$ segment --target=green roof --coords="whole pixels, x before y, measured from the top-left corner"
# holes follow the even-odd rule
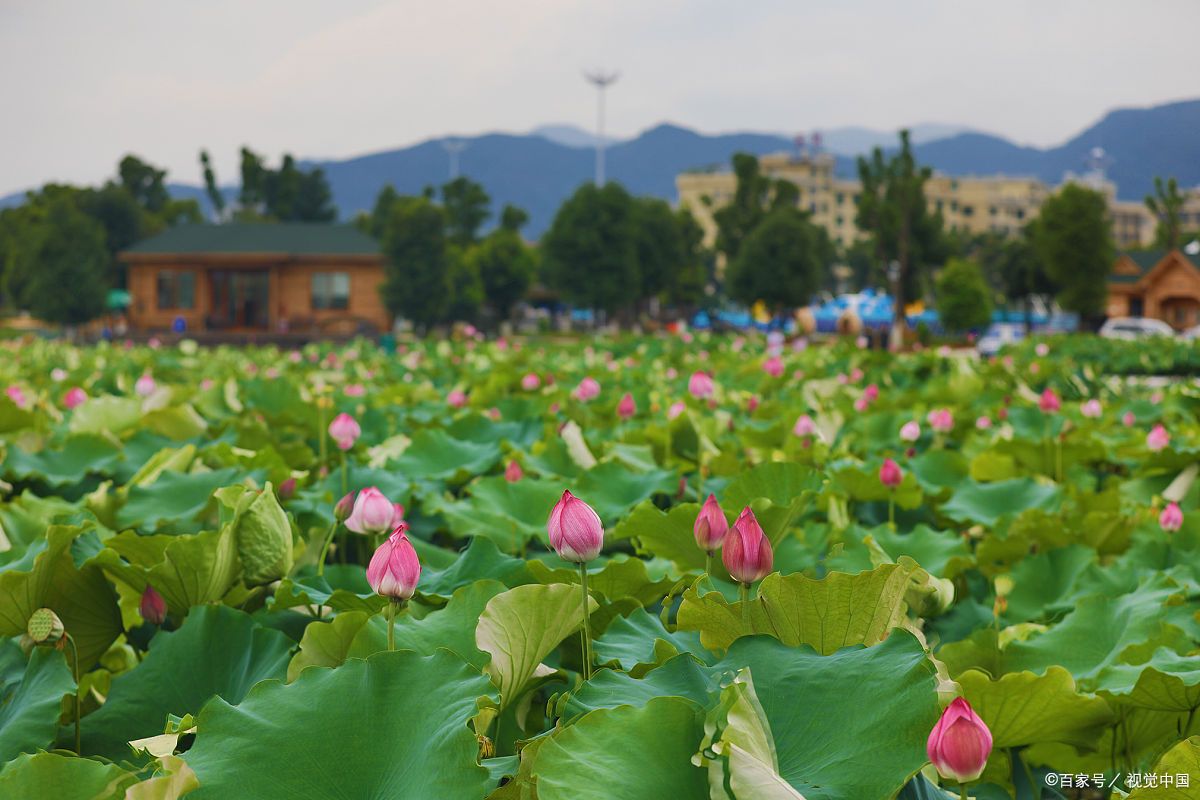
[[[1121,274],[1110,274],[1109,283],[1135,283],[1161,261],[1166,254],[1167,250],[1157,249],[1155,250],[1141,250],[1127,251],[1120,253],[1131,260],[1139,268],[1140,273],[1135,275]]]
[[[380,250],[377,240],[352,225],[321,223],[235,223],[231,224],[191,224],[172,227],[129,248],[127,252],[133,254],[227,253],[282,253],[292,255],[378,255]]]

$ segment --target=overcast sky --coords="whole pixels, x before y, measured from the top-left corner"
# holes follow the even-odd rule
[[[1117,106],[1141,106],[1200,96],[1200,75],[1193,60],[1200,13],[1198,0],[821,0],[588,0],[405,0],[0,0],[0,194],[53,180],[96,182],[111,174],[120,155],[131,151],[170,169],[172,180],[198,181],[197,150],[210,148],[222,180],[233,180],[237,148],[244,143],[275,158],[284,150],[306,157],[345,157],[447,134],[526,130],[547,122],[593,125],[594,97],[580,78],[581,68],[600,66],[621,70],[621,80],[610,92],[610,131],[626,136],[664,120],[711,132],[742,130],[787,132],[854,124],[886,129],[919,122],[961,123],[1035,145],[1056,145]]]

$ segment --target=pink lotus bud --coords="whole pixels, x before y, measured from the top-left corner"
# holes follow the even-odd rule
[[[890,489],[894,489],[899,486],[903,479],[903,472],[897,463],[892,458],[886,458],[883,462],[879,471],[879,478],[882,484]]]
[[[352,511],[345,524],[350,531],[361,534],[376,535],[390,531],[395,513],[394,505],[375,487],[367,487],[361,491],[355,499]]]
[[[561,498],[551,511],[547,524],[547,528],[551,545],[559,556],[565,560],[580,563],[592,560],[599,554],[603,544],[604,532],[602,522],[594,510],[585,502],[575,497],[568,491],[564,491]]]
[[[982,431],[990,429],[992,426],[992,420],[987,416],[981,416],[977,418],[975,425],[977,429]]]
[[[214,387],[214,381],[210,378],[204,378],[200,384],[200,389],[203,391],[208,391]]]
[[[494,421],[498,421],[502,418],[502,414],[498,407],[491,407],[487,413],[489,418]]]
[[[53,381],[57,382],[61,382],[65,380],[68,374],[66,370],[60,367],[55,367],[50,373]]]
[[[600,394],[601,388],[600,383],[590,376],[587,376],[580,381],[573,393],[576,399],[582,402],[587,402],[595,398]]]
[[[1035,375],[1040,372],[1040,365],[1037,362],[1031,363],[1029,367],[1030,373]]]
[[[298,364],[302,362],[303,357],[301,352],[295,350],[290,352],[288,356],[290,363],[294,364]]]
[[[27,397],[19,386],[13,385],[6,387],[5,394],[18,408],[26,409],[28,405]]]
[[[73,387],[66,392],[63,397],[63,406],[69,410],[73,410],[87,401],[88,396],[82,388],[78,387]]]
[[[451,407],[456,409],[464,407],[467,403],[467,395],[460,390],[456,389],[450,392],[447,396],[446,401]]]
[[[836,377],[837,382],[842,385],[847,385],[850,381],[848,374],[843,373],[839,373]]]
[[[856,338],[856,345],[858,349],[866,349],[869,345],[869,340],[865,335],[861,335]]]
[[[1159,523],[1162,530],[1170,532],[1178,531],[1182,525],[1184,518],[1183,513],[1179,506],[1176,502],[1170,502],[1162,511],[1159,516]]]
[[[963,784],[976,780],[982,773],[992,749],[993,740],[989,729],[964,698],[957,698],[945,710],[932,731],[927,742],[927,756],[942,777]]]
[[[1136,418],[1132,411],[1127,411],[1122,417],[1122,422],[1125,427],[1132,427],[1136,422]]]
[[[505,479],[511,483],[517,482],[523,478],[524,474],[520,464],[515,460],[510,460],[505,470],[504,475]]]
[[[1164,396],[1162,392],[1157,390],[1152,393],[1149,399],[1153,405],[1158,405],[1162,403]]]
[[[356,494],[352,491],[345,495],[335,504],[334,511],[335,519],[339,522],[343,522],[348,519],[353,510]]]
[[[1146,444],[1148,449],[1153,452],[1158,452],[1166,448],[1170,441],[1170,436],[1162,424],[1156,424],[1149,433],[1146,438]]]
[[[368,565],[366,575],[368,583],[376,594],[393,600],[406,601],[412,597],[418,584],[421,572],[421,564],[413,547],[406,535],[407,525],[401,522],[389,537],[377,548]]]
[[[360,383],[354,383],[344,387],[344,396],[357,398],[365,396],[366,390],[364,386]],[[272,377],[269,374],[268,377]]]
[[[277,495],[280,500],[288,500],[294,496],[297,488],[297,480],[293,477],[288,477],[281,482],[277,488]]]
[[[1045,357],[1049,354],[1050,350],[1049,345],[1043,342],[1039,342],[1035,348],[1035,352],[1038,357]]]
[[[1039,399],[1039,409],[1045,413],[1057,413],[1061,408],[1061,400],[1057,393],[1051,388],[1047,388],[1042,393]]]
[[[764,577],[772,571],[773,563],[773,552],[769,541],[765,535],[753,512],[749,507],[745,507],[727,534],[722,547],[722,560],[729,574],[740,583],[750,584]]]
[[[630,393],[625,393],[619,402],[617,408],[617,414],[621,419],[626,420],[632,417],[636,414],[636,404],[633,397]]]
[[[161,625],[167,617],[167,608],[164,598],[148,583],[142,594],[139,604],[139,615],[147,622],[154,625]]]
[[[710,494],[702,506],[694,523],[694,535],[697,545],[706,552],[711,553],[720,548],[726,536],[729,526],[726,518],[714,495]]]
[[[859,412],[865,412],[869,406],[869,400],[864,396],[856,399],[853,405],[854,409]]]
[[[921,429],[919,423],[914,420],[910,420],[901,427],[899,434],[899,438],[905,442],[914,442],[918,440],[921,434]]]
[[[137,395],[144,397],[148,396],[156,390],[157,386],[153,377],[149,374],[144,374],[137,379],[134,389]]]
[[[757,395],[751,395],[747,402],[747,407],[748,413],[753,414],[760,405],[760,401]]]
[[[521,379],[521,386],[524,391],[533,391],[539,388],[541,384],[539,376],[534,373],[528,373]]]
[[[336,442],[338,448],[344,451],[351,449],[356,441],[361,435],[361,428],[355,419],[346,413],[339,413],[331,422],[328,427],[328,433]]]
[[[873,402],[879,397],[880,391],[877,384],[872,383],[865,387],[863,396],[867,399],[868,402]]]
[[[669,367],[665,373],[665,377],[669,380],[675,380],[678,376],[678,371],[673,367]]]
[[[944,433],[952,431],[953,427],[953,418],[951,412],[947,409],[943,408],[931,411],[927,416],[927,420],[931,427],[934,431]]]
[[[707,373],[696,371],[690,376],[688,384],[688,390],[691,395],[698,399],[704,399],[712,397],[715,389],[713,380]]]
[[[784,364],[782,359],[778,356],[772,356],[765,361],[763,365],[763,370],[772,377],[777,378],[783,374],[784,370]]]
[[[684,403],[680,401],[675,401],[668,409],[667,415],[669,420],[673,420],[680,415],[687,409]]]
[[[1102,406],[1099,400],[1093,398],[1086,401],[1081,405],[1081,413],[1084,417],[1093,419],[1101,417],[1102,413]]]
[[[793,428],[793,434],[798,437],[805,437],[812,436],[815,432],[815,421],[807,414],[803,414],[797,418]]]
[[[406,523],[404,519],[405,511],[405,507],[400,503],[393,503],[393,515],[391,525],[393,530],[398,526]]]

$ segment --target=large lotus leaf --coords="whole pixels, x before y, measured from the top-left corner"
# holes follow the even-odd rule
[[[294,681],[304,669],[311,666],[324,667],[337,667],[346,660],[351,646],[370,618],[368,613],[361,611],[347,611],[338,614],[330,621],[317,620],[309,623],[305,628],[301,639],[299,651],[294,655],[289,664],[287,678],[288,682]]]
[[[532,584],[513,588],[491,598],[479,619],[475,634],[477,648],[492,657],[485,670],[499,688],[503,705],[508,706],[517,698],[522,688],[538,669],[543,659],[582,624],[583,601],[579,586],[564,584],[543,585]],[[588,614],[599,607],[595,599],[588,597]]]
[[[42,751],[34,755],[23,755],[6,765],[0,775],[0,797],[27,800],[123,800],[127,787],[136,783],[138,777],[118,766],[84,758],[71,757]]]
[[[1073,545],[1068,547],[1030,555],[1017,564],[1010,572],[1014,587],[1008,598],[1008,607],[1004,617],[1011,622],[1021,622],[1041,619],[1059,608],[1065,598],[1069,597],[1079,578],[1089,565],[1096,562],[1096,551],[1081,545]],[[1062,610],[1068,610],[1071,604],[1067,604]]]
[[[688,652],[697,657],[706,659],[710,656],[700,643],[699,638],[694,632],[680,631],[670,632],[666,630],[658,616],[649,613],[643,608],[637,608],[626,617],[617,617],[594,643],[594,650],[600,662],[616,661],[622,669],[628,672],[635,670],[638,666],[659,663],[661,655]]]
[[[535,582],[524,561],[500,552],[494,541],[486,536],[478,536],[470,539],[467,548],[445,569],[423,571],[420,583],[422,592],[428,595],[448,596],[461,587],[480,579],[496,579],[510,588],[515,586]]]
[[[255,683],[270,678],[285,677],[292,643],[284,634],[258,625],[248,614],[223,606],[205,606],[194,609],[177,631],[158,633],[152,641],[147,655],[137,667],[114,678],[104,706],[84,718],[82,728],[84,752],[116,759],[130,755],[129,741],[163,733],[167,715],[197,714],[209,699],[217,695],[235,703],[240,701]]]
[[[785,576],[775,573],[767,576],[759,585],[757,597],[748,601],[749,609],[744,609],[741,602],[730,603],[718,592],[700,593],[695,585],[686,591],[678,613],[679,629],[700,631],[702,645],[710,649],[726,649],[739,637],[760,634],[774,636],[787,645],[809,644],[825,655],[850,645],[878,643],[905,620],[906,605],[904,599],[912,573],[910,568],[895,564],[885,564],[871,571],[856,574],[830,573],[818,581],[798,573]]]
[[[32,411],[23,409],[6,395],[0,395],[0,433],[7,433],[17,431],[35,426],[39,416]]]
[[[575,479],[582,473],[582,469],[572,459],[561,437],[555,437],[531,447],[519,459],[527,471],[545,477],[558,477],[568,481]]]
[[[122,528],[138,528],[148,533],[160,528],[173,532],[194,532],[199,526],[195,520],[209,505],[212,494],[217,489],[234,483],[246,477],[245,473],[235,467],[207,472],[185,473],[164,470],[150,485],[137,485],[130,487],[127,501],[118,513],[117,520]]]
[[[471,414],[457,419],[445,429],[448,434],[456,439],[480,443],[498,444],[504,441],[517,448],[527,448],[539,439],[543,428],[543,423],[539,416],[532,414],[523,418],[505,416],[501,421],[495,421],[480,414]]]
[[[540,746],[532,768],[536,776],[538,800],[661,800],[707,800],[709,796],[706,773],[690,761],[703,736],[703,713],[695,703],[678,697],[658,697],[641,707],[624,706],[596,710],[582,716],[578,721],[556,733]]]
[[[27,661],[19,646],[11,641],[0,642],[0,765],[24,752],[28,753],[49,747],[55,740],[63,697],[74,692],[75,683],[63,653],[49,647],[35,647]]]
[[[1200,736],[1194,736],[1179,742],[1164,754],[1149,772],[1160,777],[1159,786],[1134,789],[1129,796],[1129,800],[1200,800]],[[1186,786],[1181,786],[1177,778],[1182,775],[1189,778]],[[1166,782],[1161,780],[1161,776],[1172,776],[1171,786],[1162,785]]]
[[[685,652],[666,660],[662,666],[652,669],[639,679],[615,670],[601,670],[586,684],[571,695],[566,705],[566,717],[600,708],[613,708],[623,705],[644,706],[655,697],[666,696],[686,698],[701,706],[708,706],[710,693],[718,688],[716,676]]]
[[[414,434],[410,445],[400,457],[391,463],[392,468],[404,474],[429,479],[441,479],[461,483],[471,476],[488,472],[499,461],[501,454],[499,445],[493,442],[476,442],[457,439],[440,429],[421,429]]]
[[[760,498],[766,498],[776,505],[786,507],[803,494],[820,490],[822,482],[821,473],[810,467],[790,462],[765,462],[741,473],[725,487],[720,498],[727,511],[735,516],[745,506]]]
[[[968,462],[961,453],[951,450],[929,450],[909,461],[909,467],[924,491],[935,495],[944,489],[953,489],[968,478],[969,468]]]
[[[1070,673],[1059,667],[1051,667],[1041,676],[1028,672],[1011,673],[994,680],[981,671],[970,669],[957,677],[964,696],[989,727],[997,749],[1023,746],[1043,742],[1065,742],[1085,748],[1094,744],[1105,726],[1113,721],[1113,712],[1103,698],[1080,694]]]
[[[929,572],[938,575],[953,575],[969,565],[971,557],[970,549],[962,537],[953,532],[936,530],[924,525],[917,525],[912,530],[901,532],[884,525],[869,530],[850,525],[843,533],[841,550],[829,556],[824,563],[828,569],[849,572],[871,569],[875,565],[872,560],[871,548],[866,545],[868,535],[893,561],[907,555]]]
[[[159,764],[153,776],[129,788],[126,793],[125,800],[177,800],[190,791],[196,789],[199,785],[193,772],[180,757],[166,754],[158,759]]]
[[[137,425],[142,416],[141,403],[138,399],[108,395],[93,398],[72,412],[69,427],[71,433],[113,434],[117,435]]]
[[[893,796],[926,762],[925,742],[940,713],[937,673],[919,641],[908,632],[898,631],[877,646],[847,648],[829,655],[820,655],[806,647],[790,648],[767,636],[738,640],[718,665],[734,671],[748,666],[757,700],[765,718],[764,729],[772,735],[780,775],[808,800],[858,800]]]
[[[704,571],[707,555],[697,547],[693,533],[693,528],[700,506],[695,503],[685,503],[674,506],[667,512],[660,510],[649,500],[640,504],[611,531],[611,538],[617,540],[631,538],[636,540],[639,551],[672,561],[681,572]]]
[[[661,600],[676,582],[664,573],[664,562],[654,563],[626,556],[621,554],[605,562],[601,567],[589,569],[589,589],[611,603],[626,597],[632,599],[644,606],[648,606]],[[530,560],[527,567],[540,583],[578,583],[580,579],[578,569],[564,566],[553,567],[539,560]]]
[[[1029,509],[1057,510],[1062,500],[1062,488],[1056,485],[1041,483],[1029,478],[1019,478],[1011,480],[988,483],[966,481],[958,486],[950,499],[940,507],[940,512],[951,519],[962,522],[975,522],[990,526],[995,524],[1001,517],[1018,514]]]
[[[720,741],[713,743],[705,742],[705,747],[724,759],[709,760],[710,780],[714,795],[729,800],[731,796],[721,791],[727,785],[733,798],[752,797],[764,800],[805,800],[803,796],[780,775],[778,757],[765,714],[755,694],[749,670],[742,670],[722,693],[719,706],[714,715],[723,728]]]
[[[16,498],[7,503],[0,503],[0,548],[6,540],[14,549],[0,555],[0,564],[20,555],[21,546],[44,541],[44,533],[51,525],[84,525],[94,519],[92,514],[84,508],[82,502],[73,503],[57,496],[41,497],[26,489]]]
[[[324,606],[338,612],[349,611],[362,611],[373,614],[387,603],[385,599],[374,593],[366,579],[365,569],[358,565],[326,564],[324,575],[318,576],[310,572],[280,581],[270,602],[270,607],[274,612],[299,607],[318,608]]]
[[[191,404],[185,403],[149,412],[142,417],[141,424],[142,428],[176,441],[194,438],[203,435],[207,428],[207,422]]]
[[[412,651],[380,652],[365,660],[352,659],[336,669],[308,668],[291,685],[273,681],[260,682],[236,707],[218,698],[207,704],[196,720],[199,733],[185,760],[195,772],[201,786],[187,800],[223,800],[234,797],[287,797],[296,800],[326,800],[331,797],[360,798],[482,798],[490,786],[489,771],[477,763],[479,745],[467,722],[475,715],[479,700],[495,692],[488,679],[446,650],[424,657]]]
[[[233,585],[239,570],[236,548],[232,533],[227,527],[219,531],[185,535],[165,535],[141,536],[128,532],[112,537],[105,542],[106,548],[94,561],[140,594],[147,584],[152,585],[164,598],[172,615],[181,616],[194,606],[221,601]]]
[[[121,448],[108,437],[90,434],[68,436],[62,448],[31,453],[15,446],[9,450],[3,462],[3,474],[19,480],[37,478],[54,487],[78,484],[91,474],[108,475],[111,465],[121,457]]]
[[[906,471],[900,484],[894,490],[884,486],[879,479],[877,466],[870,468],[854,466],[843,466],[833,470],[829,490],[848,497],[856,501],[894,501],[899,508],[909,510],[917,508],[921,504],[923,495],[919,483],[911,471]]]
[[[284,577],[290,572],[293,564],[293,546],[291,525],[276,496],[272,484],[268,482],[262,491],[255,491],[239,485],[217,490],[216,495],[219,501],[229,509],[233,517],[227,523],[233,530],[242,567],[242,579],[249,586],[259,586]]]
[[[597,465],[583,473],[575,482],[571,489],[574,494],[592,506],[607,525],[626,515],[633,507],[659,493],[672,493],[676,492],[678,479],[675,472],[661,469],[643,473],[634,472],[613,461],[609,461]],[[547,517],[553,504],[545,509]]]
[[[527,478],[511,483],[502,476],[491,476],[474,481],[468,488],[470,497],[452,502],[431,499],[430,507],[445,517],[452,533],[462,537],[486,537],[496,541],[504,550],[517,551],[527,540],[536,539],[547,542],[546,524],[551,510],[562,494],[563,487],[556,482]]]
[[[1165,647],[1159,647],[1147,662],[1135,664],[1120,663],[1109,666],[1100,672],[1094,682],[1097,691],[1132,706],[1168,712],[1189,712],[1200,707],[1200,661],[1193,655],[1184,657]]]
[[[93,562],[77,567],[71,553],[71,546],[79,532],[78,528],[53,526],[46,533],[47,544],[30,565],[14,564],[0,572],[0,636],[16,636],[24,633],[30,616],[39,608],[47,607],[56,612],[77,646],[81,670],[89,670],[123,630],[116,594],[102,570]]]

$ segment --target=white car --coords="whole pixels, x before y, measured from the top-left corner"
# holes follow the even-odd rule
[[[981,356],[988,357],[996,355],[1002,347],[1021,341],[1025,338],[1025,326],[1021,323],[998,322],[991,325],[979,339],[976,346]]]
[[[1175,333],[1174,329],[1164,321],[1152,318],[1138,317],[1109,318],[1102,326],[1099,331],[1100,336],[1106,338],[1128,340],[1135,340],[1148,337],[1159,336],[1173,337]]]
[[[1184,331],[1181,335],[1184,340],[1193,341],[1200,340],[1200,324]]]

